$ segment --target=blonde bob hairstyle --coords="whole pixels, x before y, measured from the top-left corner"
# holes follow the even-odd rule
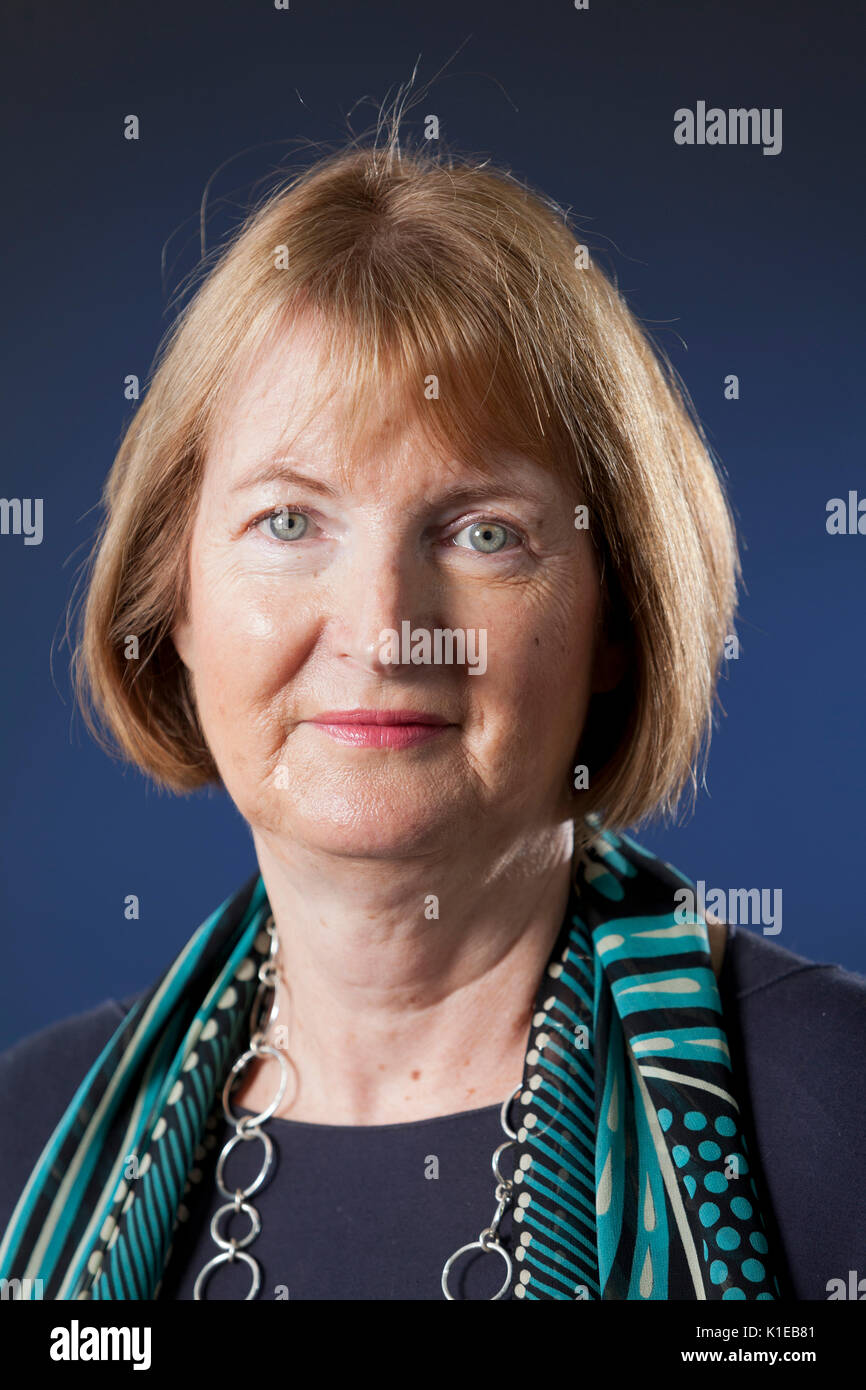
[[[221,780],[197,716],[193,691],[169,633],[187,603],[188,545],[205,459],[234,382],[272,336],[288,330],[294,316],[313,313],[324,335],[324,361],[338,364],[341,389],[347,390],[346,441],[364,437],[366,411],[386,389],[434,444],[485,472],[499,447],[523,452],[557,475],[572,497],[588,506],[589,532],[601,562],[603,617],[609,636],[626,644],[628,670],[614,691],[594,696],[575,759],[589,768],[589,787],[572,793],[576,833],[589,812],[615,830],[673,811],[686,786],[696,791],[698,763],[708,750],[725,637],[732,632],[740,571],[734,525],[715,462],[679,378],[581,244],[562,209],[512,176],[485,163],[401,146],[395,129],[384,143],[350,143],[286,178],[249,211],[241,226],[198,268],[204,277],[160,344],[142,401],[127,427],[103,492],[105,514],[87,568],[86,595],[73,653],[73,679],[86,723],[103,746],[126,757],[162,786],[182,793]],[[138,639],[138,659],[129,659],[128,638]]]

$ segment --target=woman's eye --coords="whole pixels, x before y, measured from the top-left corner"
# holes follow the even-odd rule
[[[309,520],[304,513],[284,507],[279,507],[256,523],[257,529],[263,530],[264,534],[281,541],[290,541],[300,538],[308,530]]]
[[[510,529],[498,523],[481,521],[472,523],[453,536],[452,541],[457,542],[460,536],[468,535],[470,547],[476,549],[481,553],[495,553],[507,547],[507,537],[516,535]]]

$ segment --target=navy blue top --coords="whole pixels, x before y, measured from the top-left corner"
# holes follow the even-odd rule
[[[753,932],[730,926],[719,984],[738,1092],[753,1114],[745,1118],[747,1140],[760,1159],[770,1200],[763,1212],[787,1264],[787,1297],[826,1300],[828,1279],[866,1278],[866,980],[835,965],[812,962]],[[267,1126],[275,1141],[275,1165],[266,1183],[251,1199],[262,1220],[262,1232],[249,1248],[263,1271],[259,1299],[440,1299],[442,1264],[459,1247],[477,1238],[495,1212],[490,1156],[503,1139],[498,1104],[449,1116],[389,1125],[339,1127],[273,1118]],[[138,995],[55,1023],[0,1054],[0,1231],[4,1230],[39,1153],[88,1069]],[[190,1301],[196,1276],[217,1250],[209,1231],[210,1218],[222,1201],[213,1179],[216,1157],[231,1132],[218,1110],[187,1194],[159,1297]],[[475,1252],[458,1261],[450,1287],[458,1297],[489,1299],[501,1285],[506,1269],[501,1257]],[[222,1266],[212,1275],[205,1297],[238,1301],[247,1295],[251,1275],[246,1265]],[[261,1163],[262,1145],[236,1146],[228,1170],[233,1185],[248,1185]],[[503,1244],[513,1249],[511,1218],[507,1213],[500,1228]],[[245,1215],[229,1231],[240,1238],[250,1229]]]

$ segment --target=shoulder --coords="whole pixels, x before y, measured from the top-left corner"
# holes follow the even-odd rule
[[[798,1131],[801,1154],[827,1149],[827,1162],[840,1173],[854,1163],[865,1164],[866,1156],[866,978],[835,963],[811,960],[741,926],[730,933],[719,982],[729,1040],[740,1054],[755,1111],[771,1116],[780,1143]]]
[[[728,927],[726,947],[720,973],[720,988],[740,1015],[761,1020],[765,1028],[804,1030],[808,1022],[813,1043],[830,1041],[844,1030],[852,1062],[858,1061],[849,1048],[858,1038],[866,1039],[866,978],[836,963],[813,960],[778,944],[775,940],[749,929]]]
[[[110,999],[89,1010],[64,1018],[26,1037],[0,1053],[0,1112],[4,1120],[0,1128],[0,1233],[5,1229],[16,1203],[45,1144],[85,1076],[139,995],[120,1000]]]
[[[74,1074],[79,1063],[87,1060],[94,1048],[101,1049],[139,996],[134,994],[123,1000],[109,999],[92,1008],[54,1022],[26,1036],[0,1053],[0,1084],[5,1098],[9,1086],[14,1087],[28,1077],[33,1068],[48,1064],[51,1074],[43,1079],[50,1088],[67,1070]]]
[[[55,1022],[27,1036],[0,1053],[0,1105],[7,1116],[15,1114],[20,1105],[25,1120],[58,1110],[58,1119],[89,1068],[107,1043],[139,996],[135,994],[121,1000],[109,999],[94,1007]]]
[[[866,1209],[855,1200],[866,1161],[866,978],[837,964],[811,960],[754,931],[739,927],[730,931],[719,983],[732,1062],[749,1110],[749,1119],[797,1299],[826,1299],[828,1282],[861,1267],[866,1243]]]

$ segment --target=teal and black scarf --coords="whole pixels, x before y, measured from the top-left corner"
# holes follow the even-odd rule
[[[779,1299],[778,1273],[743,1130],[705,922],[680,908],[674,893],[693,884],[626,836],[599,830],[590,848],[576,856],[569,907],[538,991],[520,1096],[512,1103],[515,1259],[512,1298],[574,1300]],[[41,1153],[0,1245],[0,1278],[20,1280],[17,1297],[60,1299],[158,1299],[189,1177],[233,1060],[245,1048],[259,965],[267,956],[269,903],[258,876],[206,919],[154,987],[136,1003],[91,1068]]]

